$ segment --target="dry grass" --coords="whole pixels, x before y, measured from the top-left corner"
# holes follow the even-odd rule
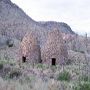
[[[88,77],[89,75],[90,76],[90,72],[88,70],[89,68],[87,64],[86,66],[86,63],[83,64],[81,59],[80,63],[77,63],[77,60],[75,64],[75,62],[70,63],[69,65],[65,65],[62,67],[58,65],[54,66],[54,67],[46,65],[47,64],[35,64],[33,67],[32,64],[26,63],[21,64],[21,66],[19,66],[17,62],[13,62],[13,60],[11,60],[8,62],[5,60],[0,60],[0,64],[4,65],[3,66],[0,70],[1,73],[1,69],[2,70],[4,71],[2,73],[6,71],[4,70],[8,70],[7,68],[9,67],[10,68],[9,72],[4,74],[6,76],[2,77],[0,73],[0,90],[74,90],[74,86],[81,82],[85,82],[90,82],[90,81],[88,81],[90,77],[89,77]],[[70,76],[69,79],[70,79],[69,81],[65,80],[58,80],[58,76],[63,72],[65,71],[69,72]],[[21,73],[19,77],[17,77],[13,75],[12,74],[13,78],[10,78],[9,75],[13,73],[11,72],[17,72],[17,74],[19,70],[20,72]],[[87,80],[86,81],[83,79],[84,77],[85,76]],[[68,78],[67,75],[66,77]],[[87,75],[88,76],[86,76],[85,75]],[[88,71],[88,74],[87,73]]]

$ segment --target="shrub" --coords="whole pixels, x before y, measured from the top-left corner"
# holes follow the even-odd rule
[[[82,81],[90,81],[90,77],[86,76],[88,75],[83,75],[81,78]]]
[[[86,53],[84,51],[80,51],[80,53]]]
[[[15,78],[19,78],[21,74],[21,72],[19,71],[14,70],[16,71],[11,71],[9,75],[10,80],[11,79]]]
[[[2,70],[4,68],[5,64],[9,63],[8,62],[7,60],[0,60],[0,70]]]
[[[37,64],[37,68],[43,68],[43,64]]]
[[[0,60],[0,64],[4,64],[2,65],[8,64],[8,60]]]
[[[74,89],[75,90],[90,90],[90,83],[89,83],[83,82],[85,83],[81,83],[77,85]]]
[[[3,64],[0,63],[0,70],[4,69],[3,68]]]
[[[70,76],[69,72],[64,71],[60,73],[57,79],[58,80],[65,81],[69,81],[70,80]]]
[[[66,62],[66,65],[68,65],[72,64],[72,60],[70,59],[69,58]]]
[[[14,40],[9,39],[8,41],[7,39],[6,45],[7,43],[8,47],[12,47],[14,42],[12,41]]]
[[[34,65],[37,65],[34,67],[41,69],[46,70],[44,69],[49,69],[49,65],[40,63]]]

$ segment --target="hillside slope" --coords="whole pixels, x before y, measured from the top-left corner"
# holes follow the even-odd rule
[[[12,52],[17,52],[18,55],[18,49],[22,40],[25,35],[31,31],[35,32],[35,35],[39,38],[37,38],[41,47],[42,47],[43,44],[45,44],[48,32],[54,29],[54,28],[58,28],[62,33],[73,34],[74,34],[74,33],[71,29],[66,23],[54,22],[53,21],[47,22],[37,22],[30,17],[26,14],[25,13],[23,10],[9,0],[0,0],[0,50],[1,50],[0,52],[3,52],[3,55],[7,55],[5,54],[7,53],[8,57],[11,56],[12,56],[13,59],[13,57],[15,53],[12,53],[13,55],[11,55],[11,52],[14,51]],[[7,47],[9,43],[14,45],[14,47],[13,48],[9,48]],[[12,51],[10,52],[6,52],[9,50]],[[5,48],[6,47],[8,48]]]
[[[61,32],[70,33],[70,34],[74,33],[68,25],[64,23],[52,22],[47,22],[44,24],[34,21],[34,20],[24,13],[24,11],[18,7],[18,6],[14,4],[9,0],[0,0],[0,33],[1,35],[5,35],[17,38],[18,39],[22,39],[26,32],[32,30],[38,31],[39,33],[41,32],[45,32],[49,30],[50,28],[50,30],[58,26],[58,28],[61,28],[58,30],[61,30]]]

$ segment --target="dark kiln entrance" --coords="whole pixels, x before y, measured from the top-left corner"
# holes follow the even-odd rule
[[[24,56],[22,56],[22,62],[25,63],[26,61],[26,57]]]
[[[56,58],[52,58],[52,65],[56,65]]]

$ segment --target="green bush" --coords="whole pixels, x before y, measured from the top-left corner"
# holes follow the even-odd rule
[[[3,64],[0,63],[0,70],[4,69],[3,68]]]
[[[81,81],[90,81],[89,77],[85,75],[81,76]]]
[[[65,71],[61,72],[58,76],[57,80],[64,81],[69,81],[70,80],[70,76],[69,72]]]
[[[36,67],[40,69],[45,69],[47,67],[43,64],[37,64]]]
[[[66,62],[66,65],[68,65],[72,64],[72,60],[70,59],[69,58]]]
[[[80,53],[86,53],[84,51],[80,51]]]
[[[5,67],[3,66],[9,62],[5,60],[0,60],[0,70],[1,70]]]
[[[89,83],[83,82],[85,83],[81,83],[77,85],[74,89],[75,90],[90,90],[90,83]]]
[[[4,64],[2,65],[8,64],[8,60],[0,60],[0,64]]]
[[[16,63],[16,61],[12,59],[10,60],[2,59],[4,60],[0,60],[0,66],[2,63],[3,66],[7,64],[11,66],[15,65]]]
[[[20,77],[22,73],[19,71],[14,70],[16,71],[11,71],[9,75],[10,80],[11,79],[15,78],[19,78]]]
[[[6,43],[8,47],[13,47],[13,45],[14,41],[10,39],[8,39]]]
[[[39,64],[38,63],[37,68],[43,68],[43,64]]]

